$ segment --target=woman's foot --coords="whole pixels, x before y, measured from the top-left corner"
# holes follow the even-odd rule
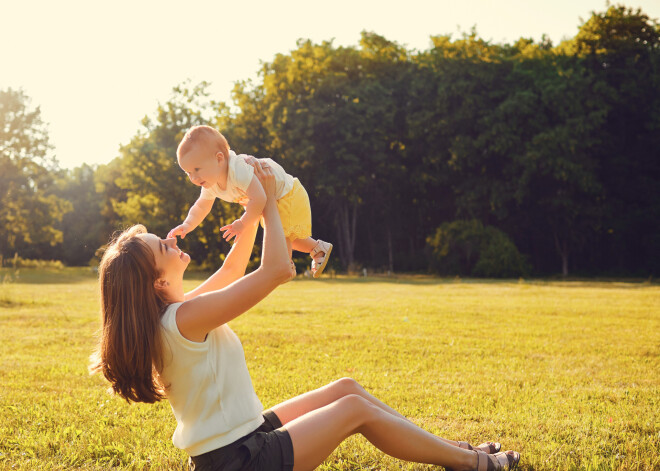
[[[499,452],[494,454],[488,454],[480,450],[474,449],[475,454],[469,464],[465,462],[465,471],[499,471],[512,470],[517,466],[520,459],[520,454],[514,451]],[[454,469],[446,468],[447,471],[455,471]]]
[[[472,450],[477,450],[482,451],[488,454],[493,454],[499,452],[501,449],[501,444],[497,442],[485,442],[479,445],[474,447],[467,442],[463,441],[458,441],[456,445],[463,449]]]
[[[313,257],[312,258],[311,270],[314,278],[318,278],[321,274],[325,268],[328,262],[330,254],[333,248],[332,244],[323,241],[319,239],[316,245],[309,254]]]
[[[520,458],[520,453],[511,450],[504,452],[500,452],[493,454],[488,454],[479,450],[474,450],[477,454],[477,466],[474,471],[487,471],[510,470],[514,469],[518,465]]]

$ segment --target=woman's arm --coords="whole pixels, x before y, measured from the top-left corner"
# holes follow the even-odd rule
[[[177,312],[177,325],[183,336],[194,341],[203,341],[208,332],[245,312],[263,299],[280,284],[291,277],[290,263],[285,239],[275,199],[275,183],[271,171],[267,169],[267,177],[262,181],[267,198],[263,213],[265,224],[261,265],[258,269],[234,282],[225,288],[199,295],[183,303]]]
[[[251,254],[255,239],[258,225],[254,224],[246,229],[239,237],[237,237],[224,262],[218,270],[200,285],[191,291],[185,294],[184,299],[187,301],[201,294],[221,289],[227,286],[244,275]]]

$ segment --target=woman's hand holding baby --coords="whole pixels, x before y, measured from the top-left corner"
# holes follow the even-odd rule
[[[268,164],[265,162],[260,165],[260,169],[261,170],[257,171],[255,166],[255,173],[259,179],[260,183],[261,183],[267,198],[269,201],[275,198],[276,194],[276,184],[275,177],[272,170]]]
[[[276,193],[276,184],[274,175],[268,164],[263,164],[259,172],[255,171],[255,175],[257,175],[266,195],[267,201],[274,200]],[[246,212],[242,218],[236,220],[231,224],[224,226],[220,229],[223,233],[223,238],[228,241],[235,237],[239,237],[244,230],[246,225],[242,220],[245,216]]]
[[[270,174],[272,174],[272,170],[267,161],[267,159],[258,159],[253,156],[246,155],[244,158],[245,162],[254,168],[254,174],[260,181],[267,175],[265,171],[266,169],[270,169]]]

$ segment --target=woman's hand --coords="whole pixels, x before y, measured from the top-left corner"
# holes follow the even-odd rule
[[[268,163],[264,162],[261,165],[261,170],[258,174],[255,168],[255,173],[258,177],[263,187],[265,193],[268,200],[275,198],[276,192],[276,186],[275,177]]]
[[[263,174],[263,167],[269,165],[265,161],[265,159],[258,159],[253,156],[248,155],[244,155],[243,157],[246,163],[247,163],[254,168],[254,174],[260,179]]]

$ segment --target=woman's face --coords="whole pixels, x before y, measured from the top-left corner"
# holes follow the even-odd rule
[[[151,249],[154,255],[157,269],[160,273],[162,278],[167,280],[174,279],[178,277],[182,277],[183,273],[190,262],[190,256],[179,249],[176,244],[177,238],[162,239],[154,234],[148,233],[138,235]]]

